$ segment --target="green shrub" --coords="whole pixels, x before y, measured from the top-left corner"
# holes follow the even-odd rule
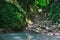
[[[50,13],[48,14],[48,18],[52,20],[53,24],[54,23],[58,22],[59,24],[60,14],[60,6],[59,5],[60,3],[59,2],[57,3],[53,3],[51,6]]]
[[[22,11],[18,11],[20,10],[16,7],[16,5],[6,2],[2,2],[0,5],[0,13],[1,17],[0,18],[1,24],[0,28],[4,28],[8,27],[13,28],[20,28],[25,25],[25,16],[23,12]]]

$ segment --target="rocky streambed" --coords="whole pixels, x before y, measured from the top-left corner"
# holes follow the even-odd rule
[[[32,31],[36,33],[40,34],[53,35],[60,35],[60,24],[56,23],[54,24],[53,25],[52,20],[48,20],[44,17],[39,16],[41,15],[36,14],[34,17],[34,20],[32,21],[30,20],[28,24],[28,28],[27,26],[26,31],[32,32],[30,31]]]

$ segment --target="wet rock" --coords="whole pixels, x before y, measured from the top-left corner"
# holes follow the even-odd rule
[[[47,33],[47,35],[52,36],[54,34],[52,33]]]
[[[57,36],[60,35],[60,33],[56,32],[56,33],[53,34]]]
[[[3,33],[4,31],[1,27],[0,29],[0,33]]]

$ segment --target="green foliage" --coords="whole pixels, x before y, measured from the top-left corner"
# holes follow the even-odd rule
[[[13,28],[19,28],[25,25],[25,16],[23,12],[22,11],[18,11],[20,10],[16,7],[16,5],[6,2],[4,2],[0,4],[0,13],[1,17],[0,18],[1,24],[0,28],[4,28],[8,27]]]
[[[11,28],[23,28],[24,25],[25,27],[26,19],[29,20],[27,19],[34,20],[33,16],[36,12],[37,13],[38,8],[42,8],[40,7],[45,8],[46,7],[47,8],[47,6],[51,6],[52,7],[48,7],[49,13],[47,16],[48,18],[52,20],[52,22],[57,23],[55,22],[59,22],[60,14],[60,5],[59,7],[60,3],[58,2],[59,3],[54,3],[51,5],[49,5],[51,1],[52,0],[23,0],[25,1],[21,0],[14,0],[14,3],[6,2],[5,1],[1,2],[0,3],[0,24],[1,24],[0,28],[10,27]],[[45,12],[43,9],[43,14]],[[18,2],[15,2],[16,1]],[[47,10],[48,9],[46,9],[46,10]],[[47,11],[46,12],[47,14]]]
[[[59,5],[60,3],[55,3],[51,5],[50,13],[48,14],[48,18],[52,20],[52,22],[57,23],[55,22],[59,22],[60,14],[60,6]]]
[[[40,7],[44,7],[47,6],[48,3],[49,5],[50,1],[51,0],[36,0],[36,4]]]
[[[60,18],[60,3],[56,1],[54,2],[54,0],[36,0],[35,2],[36,2],[37,6],[41,8],[42,7],[42,8],[45,8],[45,6],[47,11],[50,13],[47,16],[48,19],[51,19],[53,23],[55,23],[58,22],[59,23],[60,22],[59,19]],[[50,3],[52,3],[50,4]],[[52,1],[52,2],[51,2]]]

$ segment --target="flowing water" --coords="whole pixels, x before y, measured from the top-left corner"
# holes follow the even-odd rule
[[[0,34],[0,40],[60,40],[60,36],[50,36],[38,34],[32,33],[20,32],[22,33],[10,33],[4,34]]]

